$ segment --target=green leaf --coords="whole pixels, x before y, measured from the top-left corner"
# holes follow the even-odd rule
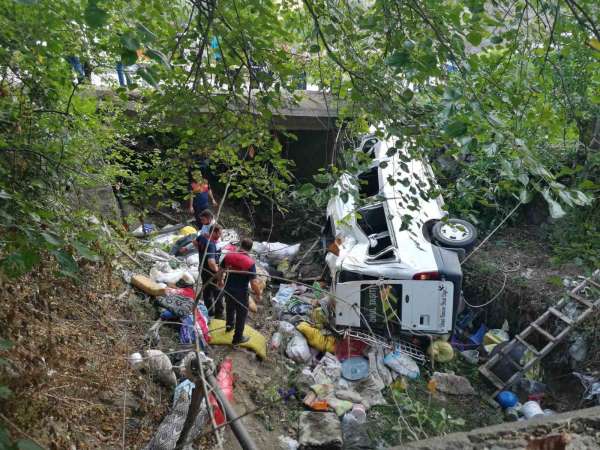
[[[0,351],[4,351],[9,350],[14,346],[14,343],[12,341],[5,339],[0,339]]]
[[[14,0],[18,3],[24,5],[29,5],[27,6],[35,5],[39,3],[39,0]]]
[[[491,37],[490,41],[495,44],[499,44],[503,42],[503,37],[499,35],[495,35]]]
[[[316,191],[315,186],[310,183],[306,183],[302,185],[301,185],[299,189],[298,188],[298,193],[303,196],[310,196],[314,195]]]
[[[97,262],[101,259],[99,255],[91,250],[87,246],[76,240],[71,243],[76,250],[79,255],[80,256],[88,260]]]
[[[97,0],[88,0],[88,3],[84,13],[85,20],[88,25],[94,28],[98,28],[104,25],[108,18],[108,13],[102,9],[97,6]]]
[[[132,32],[129,31],[120,36],[120,40],[122,45],[127,49],[135,52],[136,50],[140,48],[141,44],[137,38]]]
[[[43,450],[41,447],[31,440],[29,439],[20,439],[16,444],[18,450]]]
[[[135,64],[137,61],[137,55],[136,51],[129,50],[127,49],[123,49],[121,53],[121,60],[123,65],[125,66],[129,66]]]
[[[11,392],[13,391],[6,386],[2,385],[0,385],[0,399],[7,399],[11,397],[13,393]]]
[[[402,100],[406,102],[408,102],[413,99],[414,95],[414,92],[410,89],[406,89],[402,92],[401,96]]]
[[[55,250],[51,252],[56,259],[61,268],[60,272],[65,275],[69,276],[73,276],[77,273],[79,269],[77,263],[69,253],[64,250]]]
[[[524,188],[520,190],[519,195],[519,200],[524,204],[526,204],[530,202],[533,198],[533,193]]]
[[[137,22],[136,27],[136,32],[137,30],[139,36],[142,38],[144,42],[152,42],[156,40],[157,36],[143,24],[141,22]]]
[[[410,61],[410,53],[406,50],[401,50],[393,53],[391,56],[386,59],[385,63],[390,66],[399,67],[403,67],[407,65]]]
[[[314,44],[309,47],[309,52],[312,53],[319,53],[320,51],[320,46],[318,44]]]
[[[483,37],[481,33],[476,31],[471,31],[471,32],[467,34],[466,39],[474,46],[479,46],[483,38]]]
[[[170,68],[170,65],[167,57],[162,52],[150,48],[146,48],[145,55],[149,57],[151,59],[164,65],[165,67]]]
[[[387,168],[388,167],[388,163],[386,161],[382,161],[379,163],[379,167],[383,169]]]
[[[47,243],[53,246],[57,247],[62,245],[62,241],[56,236],[50,233],[46,232],[41,232],[41,235]]]
[[[0,199],[11,199],[12,197],[12,195],[3,190],[0,190]]]
[[[452,122],[447,125],[445,130],[448,136],[453,137],[459,137],[464,135],[467,131],[467,126],[464,122],[460,121],[454,121],[456,122]]]
[[[8,255],[7,257],[0,261],[0,268],[9,276],[15,278],[20,276],[30,271],[40,260],[39,254],[34,249],[25,248]]]
[[[158,83],[151,72],[149,71],[147,67],[142,67],[137,70],[136,74],[149,84],[154,87],[158,87]]]

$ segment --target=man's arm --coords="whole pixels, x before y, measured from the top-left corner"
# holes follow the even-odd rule
[[[216,262],[215,258],[209,257],[207,257],[207,264],[210,270],[215,274],[219,272],[219,267],[217,263]]]
[[[212,191],[209,186],[208,191],[208,196],[213,205],[214,206],[216,207],[218,205],[213,195]]]
[[[194,213],[193,205],[193,201],[194,195],[193,190],[190,190],[190,195],[188,207],[188,211],[191,213]]]

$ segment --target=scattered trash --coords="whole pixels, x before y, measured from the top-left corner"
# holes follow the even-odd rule
[[[383,347],[378,344],[371,347],[367,355],[369,360],[369,366],[371,371],[376,373],[385,385],[389,385],[395,380],[391,372],[385,364],[384,359],[385,353]]]
[[[572,372],[581,382],[584,388],[583,400],[589,400],[595,399],[596,404],[600,404],[600,381],[595,377],[588,375],[583,374],[576,372]]]
[[[497,395],[496,399],[501,407],[505,409],[513,407],[518,403],[517,395],[510,391],[502,391]]]
[[[342,371],[342,376],[346,379],[351,381],[355,381],[363,379],[368,376],[369,372],[369,361],[363,357],[351,357],[343,362],[341,365]]]
[[[174,449],[186,419],[190,405],[191,397],[186,390],[182,390],[170,413],[164,418],[150,442],[146,446],[143,450],[157,450]],[[192,440],[200,434],[208,417],[207,410],[204,402],[188,434],[188,438]]]
[[[175,389],[173,399],[173,407],[176,404],[180,396],[183,392],[186,392],[189,397],[191,398],[192,392],[195,387],[195,384],[191,381],[187,379],[185,379],[185,380],[178,384]]]
[[[451,395],[475,395],[476,393],[469,381],[464,377],[452,374],[436,372],[433,372],[432,378],[437,384],[437,390],[440,392]]]
[[[279,242],[254,242],[253,245],[252,251],[257,254],[260,259],[269,263],[270,265],[275,266],[286,259],[292,259],[296,257],[300,248],[300,243],[291,245]]]
[[[341,449],[343,443],[342,436],[341,423],[336,414],[325,412],[301,412],[299,419],[299,440],[300,448],[311,449]]]
[[[338,360],[342,362],[347,359],[353,356],[362,356],[368,345],[367,343],[361,340],[355,338],[351,336],[346,336],[341,340],[337,342],[336,349],[335,353]]]
[[[280,333],[287,336],[291,336],[295,334],[297,334],[296,328],[291,323],[284,321],[280,321],[279,323],[279,327],[278,329]]]
[[[518,383],[518,390],[529,396],[538,394],[542,394],[546,391],[547,387],[546,385],[538,381],[532,380],[525,378],[521,378]]]
[[[356,404],[352,407],[352,411],[350,413],[360,425],[361,424],[366,423],[367,418],[366,413],[366,408],[361,404]]]
[[[198,231],[193,226],[189,226],[189,225],[180,229],[178,234],[182,236],[192,235],[196,235]]]
[[[130,281],[133,286],[148,294],[152,296],[160,296],[165,295],[165,289],[149,278],[143,275],[138,274],[131,276]]]
[[[510,337],[507,332],[502,329],[491,329],[486,332],[484,336],[483,341],[484,347],[488,353],[491,353],[494,348],[499,344],[510,341]]]
[[[353,403],[349,401],[339,399],[335,397],[330,397],[327,401],[331,407],[339,417],[343,416],[345,414],[353,408]]]
[[[506,420],[510,422],[514,422],[519,420],[521,407],[518,403],[516,406],[507,408],[504,410]]]
[[[437,362],[444,363],[451,361],[454,357],[454,350],[451,344],[445,341],[441,340],[436,340],[429,346],[427,352],[433,360]]]
[[[250,338],[247,342],[240,344],[240,347],[246,348],[255,352],[260,359],[266,359],[267,351],[267,345],[266,338],[260,333],[251,327],[246,325],[243,332],[244,335]],[[233,337],[234,331],[226,332],[226,325],[225,320],[214,319],[209,322],[209,330],[212,338],[210,343],[216,345],[231,345]]]
[[[282,450],[298,450],[299,446],[299,445],[298,441],[287,436],[280,435],[278,438]]]
[[[359,394],[363,400],[361,402],[366,408],[370,408],[374,406],[387,404],[387,403],[381,392],[385,387],[385,386],[381,379],[373,372],[371,372],[368,377],[362,380],[354,382],[348,382],[351,389]]]
[[[402,353],[397,349],[385,356],[384,363],[396,373],[401,376],[405,376],[410,379],[417,379],[420,373],[418,366],[408,355]]]
[[[390,388],[398,392],[405,392],[408,387],[408,384],[405,377],[400,376],[402,377],[398,377],[394,382],[390,384]]]
[[[350,412],[345,414],[342,420],[342,430],[344,446],[344,450],[370,450],[374,448],[369,437],[367,430],[367,426],[358,422],[352,412]]]
[[[464,350],[459,353],[466,361],[470,363],[475,365],[478,364],[479,360],[479,351],[477,350]]]
[[[341,389],[335,391],[335,397],[341,400],[345,400],[349,401],[353,403],[362,403],[362,397],[358,393],[351,390]]]
[[[286,349],[286,353],[289,358],[295,361],[300,363],[304,363],[310,360],[311,356],[310,349],[307,341],[305,337],[300,334],[295,334],[289,342]]]
[[[176,377],[173,371],[173,367],[169,357],[159,350],[153,349],[149,349],[142,353],[144,354],[136,353],[130,355],[129,360],[133,367],[139,370],[145,369],[146,370],[161,383],[168,387],[175,387],[177,383]]]
[[[336,340],[334,336],[325,336],[322,331],[309,325],[307,322],[302,322],[295,327],[306,337],[310,346],[320,351],[332,353],[335,352]]]
[[[233,363],[232,358],[226,357],[221,364],[219,371],[216,378],[222,393],[230,402],[234,402],[233,385],[233,375],[232,371]],[[217,425],[223,425],[226,420],[225,416],[219,404],[212,393],[209,398],[209,401],[212,407],[215,421]]]
[[[316,383],[335,383],[340,379],[342,371],[342,367],[336,357],[330,353],[326,353],[319,362],[312,372],[312,375]]]
[[[526,419],[531,419],[531,418],[543,416],[545,414],[541,408],[539,403],[535,401],[529,401],[522,405],[521,411]]]
[[[138,352],[136,352],[131,354],[128,358],[128,360],[132,368],[139,370],[142,368],[144,361],[142,355]]]
[[[568,352],[573,362],[578,363],[585,361],[588,351],[588,347],[587,342],[585,338],[582,334],[579,334],[574,337],[571,344],[568,349]]]
[[[278,351],[280,347],[283,340],[283,335],[279,332],[275,332],[272,336],[270,341],[269,346],[271,350]]]
[[[152,232],[157,230],[157,227],[153,224],[143,224],[138,227],[132,232],[131,231],[132,236],[137,237],[143,237]]]

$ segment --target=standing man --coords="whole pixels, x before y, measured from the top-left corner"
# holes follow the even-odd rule
[[[195,241],[199,251],[199,259],[201,264],[204,257],[204,265],[199,269],[203,288],[203,294],[202,298],[205,305],[209,312],[209,317],[223,318],[223,304],[219,296],[218,278],[219,266],[218,266],[220,254],[216,246],[216,242],[220,239],[222,230],[220,225],[216,224],[211,226],[207,235],[200,234]]]
[[[202,226],[200,222],[199,215],[203,211],[209,208],[209,200],[214,208],[218,205],[214,197],[207,180],[203,178],[201,172],[194,172],[190,186],[190,195],[189,206],[188,208],[190,213],[194,214],[198,227]]]
[[[223,269],[228,272],[228,275],[224,290],[226,301],[226,332],[229,332],[235,328],[232,344],[236,345],[244,343],[248,341],[249,337],[243,335],[246,320],[248,311],[248,288],[249,282],[257,301],[259,301],[261,296],[260,287],[256,278],[256,268],[255,261],[250,257],[248,253],[252,248],[253,241],[245,237],[242,241],[238,252],[233,252],[226,254],[222,262]],[[236,271],[242,272],[244,273],[236,273]]]

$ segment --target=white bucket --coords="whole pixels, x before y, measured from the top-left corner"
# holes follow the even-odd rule
[[[538,402],[534,401],[529,401],[522,405],[521,411],[527,420],[532,418],[544,416],[544,412]]]

